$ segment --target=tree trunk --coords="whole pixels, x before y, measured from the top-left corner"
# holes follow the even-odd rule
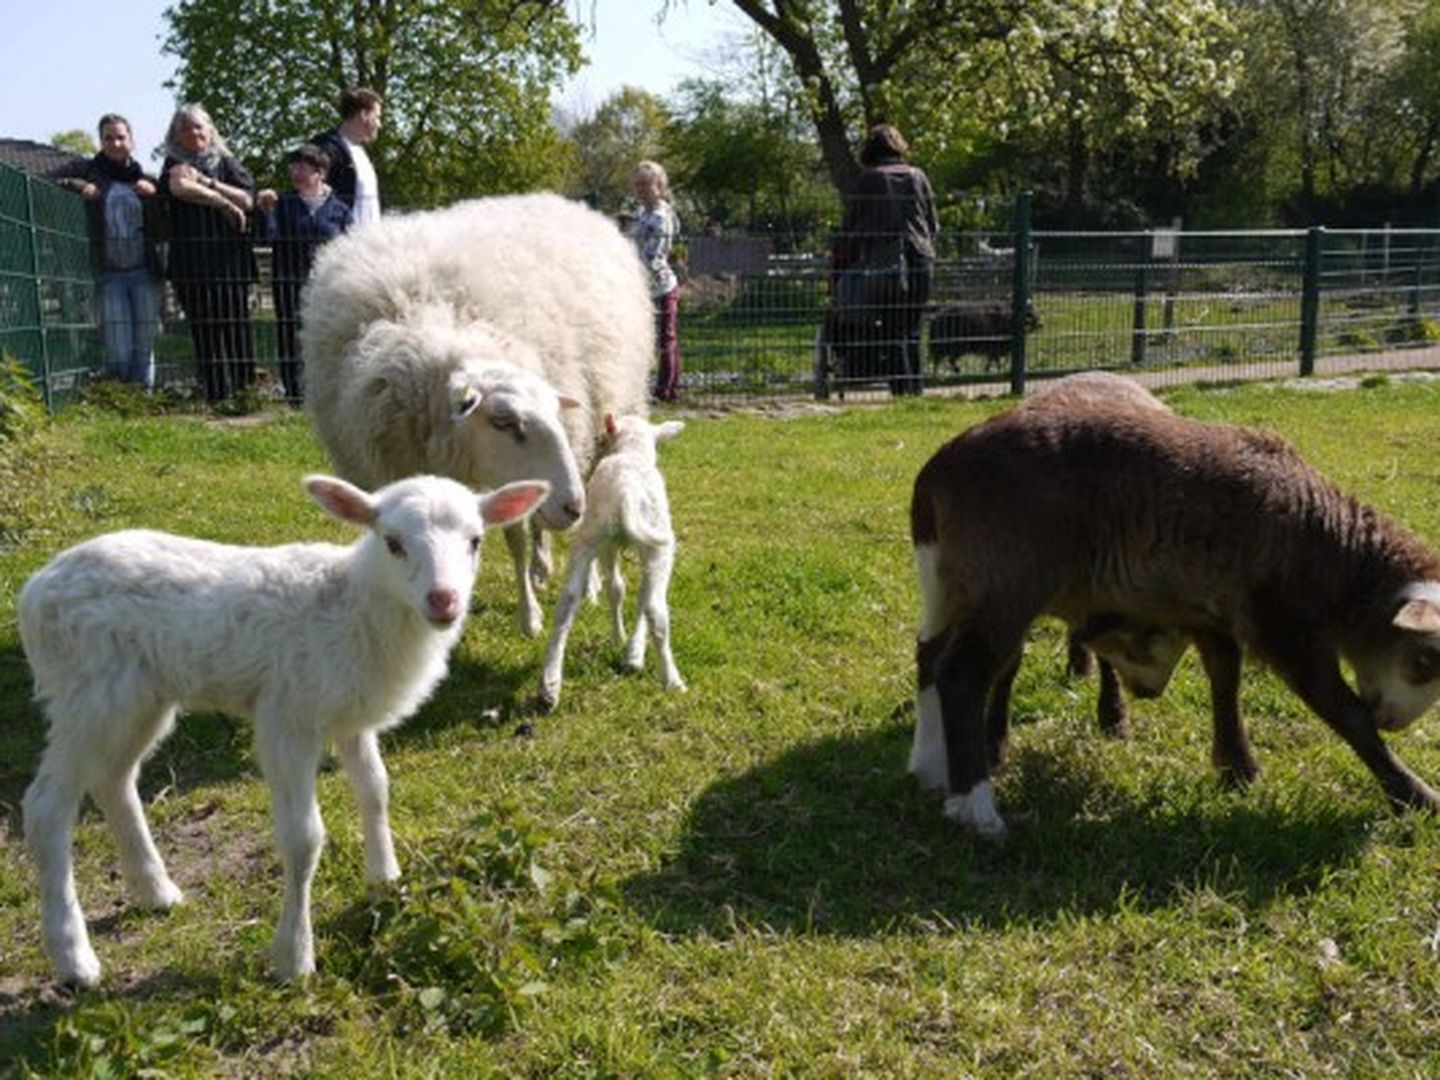
[[[818,135],[823,162],[837,191],[846,191],[859,171],[859,166],[851,147],[845,122],[834,83],[827,71],[813,36],[802,20],[802,14],[791,10],[788,0],[775,0],[775,12],[768,11],[758,0],[733,0],[734,5],[775,42],[788,56],[804,90],[807,108]]]

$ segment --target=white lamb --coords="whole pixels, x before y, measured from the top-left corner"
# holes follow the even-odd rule
[[[449,652],[462,633],[486,525],[508,526],[524,520],[550,491],[543,481],[517,482],[479,497],[453,480],[423,475],[369,494],[339,479],[315,476],[304,485],[323,510],[368,530],[352,545],[298,544],[269,548],[236,547],[155,532],[127,531],[104,535],[64,551],[29,580],[19,595],[20,635],[51,730],[39,770],[24,799],[24,830],[39,871],[44,947],[63,981],[91,987],[101,976],[73,883],[71,839],[80,799],[89,792],[114,833],[124,878],[137,903],[167,909],[182,899],[151,839],[136,787],[141,760],[170,732],[180,708],[215,710],[253,719],[256,760],[271,789],[274,822],[284,873],[284,898],[273,951],[274,969],[285,979],[315,970],[308,899],[324,835],[316,798],[316,774],[324,746],[333,741],[361,809],[367,879],[386,882],[399,875],[387,819],[388,778],[378,750],[377,733],[399,723],[423,702],[446,672]]]
[[[565,647],[577,610],[586,591],[592,565],[597,558],[611,612],[612,636],[617,645],[626,640],[622,608],[625,588],[618,561],[624,548],[635,548],[641,557],[642,573],[635,626],[626,649],[624,667],[634,672],[643,669],[647,625],[660,662],[659,675],[663,688],[681,690],[686,688],[671,652],[667,595],[676,546],[665,482],[657,466],[656,442],[676,436],[685,426],[679,421],[652,424],[640,416],[605,416],[608,445],[589,482],[587,494],[589,508],[575,535],[567,583],[558,601],[540,682],[539,699],[542,709],[554,710],[561,695]]]
[[[553,494],[535,517],[544,528],[566,530],[580,518],[584,507],[583,482],[605,413],[645,413],[653,343],[653,310],[641,264],[631,245],[607,217],[552,193],[473,200],[432,212],[397,215],[339,238],[322,248],[305,294],[301,339],[307,379],[307,399],[318,435],[340,475],[367,488],[420,472],[446,475],[479,489],[530,476],[550,480]],[[543,619],[530,576],[523,529],[506,532],[517,571],[519,627],[529,637],[539,633]],[[541,544],[536,577],[549,574],[548,555]]]

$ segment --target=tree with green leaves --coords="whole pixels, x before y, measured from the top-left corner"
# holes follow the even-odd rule
[[[550,117],[550,92],[582,62],[577,30],[562,0],[469,0],[441,5],[422,0],[273,0],[264,4],[235,3],[231,0],[181,0],[165,12],[170,27],[164,50],[180,59],[177,74],[168,86],[208,108],[223,136],[263,179],[279,179],[287,148],[336,122],[336,100],[343,87],[360,84],[376,90],[385,100],[384,127],[370,151],[387,202],[426,206],[458,197],[557,184],[566,159]]]
[[[789,221],[802,203],[812,210],[826,187],[811,132],[784,101],[736,94],[728,82],[707,79],[682,81],[676,96],[675,115],[666,142],[673,183],[704,221],[722,224],[734,222]]]
[[[99,150],[93,134],[83,129],[72,129],[52,135],[50,141],[52,146],[86,157],[93,157]]]
[[[1410,197],[1418,196],[1431,174],[1440,153],[1440,4],[1428,3],[1409,21],[1405,31],[1405,53],[1388,74],[1379,97],[1394,122],[1383,126],[1367,126],[1367,130],[1388,132]]]
[[[1176,131],[1196,122],[1231,85],[1227,19],[1217,0],[1037,0],[1021,5],[1005,0],[731,0],[786,55],[798,81],[832,182],[842,190],[859,170],[851,141],[876,121],[888,120],[905,129],[921,158],[942,156],[948,144],[960,143],[960,158],[1020,136],[1063,149],[1069,194],[1082,198],[1092,162],[1116,136],[1133,139],[1156,126]]]
[[[1404,26],[1419,5],[1416,0],[1231,0],[1245,41],[1247,84],[1244,99],[1277,196],[1292,205],[1294,216],[1305,223],[1321,219],[1321,202],[1331,202],[1363,177],[1355,153],[1363,137],[1360,119],[1365,100],[1377,91],[1404,51]]]
[[[670,119],[665,103],[649,91],[633,87],[623,87],[605,100],[591,116],[565,122],[566,136],[571,148],[574,173],[565,187],[572,193],[607,211],[616,211],[631,198],[631,178],[636,164],[642,160],[660,158]]]

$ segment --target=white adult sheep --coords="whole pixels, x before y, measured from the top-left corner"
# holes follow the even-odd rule
[[[546,529],[569,529],[584,511],[583,482],[605,413],[645,414],[647,408],[647,378],[653,355],[653,310],[640,260],[612,221],[584,206],[549,193],[473,200],[438,211],[392,216],[341,237],[322,248],[305,294],[301,333],[309,408],[322,443],[342,476],[368,488],[417,472],[438,473],[482,489],[527,476],[550,480],[553,494],[535,517]],[[524,531],[511,528],[506,535],[516,566],[521,632],[538,635],[542,618],[530,578]],[[550,570],[542,541],[537,576]]]
[[[562,688],[564,655],[570,629],[589,583],[591,567],[598,558],[611,616],[612,638],[617,645],[625,640],[623,609],[625,587],[619,564],[621,552],[628,547],[638,551],[642,569],[635,626],[626,647],[624,665],[630,672],[642,670],[648,632],[655,644],[661,684],[666,690],[686,688],[671,651],[667,594],[676,546],[665,482],[657,464],[656,443],[676,436],[685,426],[680,420],[653,425],[642,416],[605,416],[606,450],[587,486],[588,510],[576,533],[566,584],[559,600],[540,679],[539,700],[541,707],[551,711],[558,703]]]
[[[304,485],[323,510],[368,530],[353,545],[298,544],[269,548],[236,547],[155,532],[129,531],[106,534],[64,551],[26,583],[19,596],[20,634],[50,726],[47,749],[24,799],[24,835],[39,869],[43,944],[62,981],[91,987],[101,977],[73,880],[71,839],[79,802],[88,790],[114,833],[124,878],[136,902],[165,909],[182,900],[152,841],[135,785],[142,759],[170,732],[180,708],[213,709],[253,719],[257,762],[272,791],[274,823],[284,872],[284,898],[273,951],[274,968],[283,979],[303,976],[315,970],[308,898],[325,831],[314,793],[323,746],[333,741],[361,809],[367,879],[384,882],[399,876],[387,819],[387,778],[376,733],[399,723],[423,702],[446,672],[450,650],[462,632],[486,526],[522,522],[550,491],[545,481],[519,481],[481,497],[448,478],[412,477],[370,495],[337,478],[310,477]]]

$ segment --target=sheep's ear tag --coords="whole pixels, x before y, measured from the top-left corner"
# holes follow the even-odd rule
[[[483,399],[483,395],[472,387],[467,387],[456,402],[452,414],[452,420],[457,422],[466,418],[478,409]]]
[[[614,414],[606,412],[604,419],[604,424],[606,435],[612,437],[616,434],[617,426]]]
[[[1431,634],[1440,633],[1440,607],[1427,600],[1415,599],[1407,602],[1399,610],[1393,620],[1393,625],[1400,629],[1423,634]]]

